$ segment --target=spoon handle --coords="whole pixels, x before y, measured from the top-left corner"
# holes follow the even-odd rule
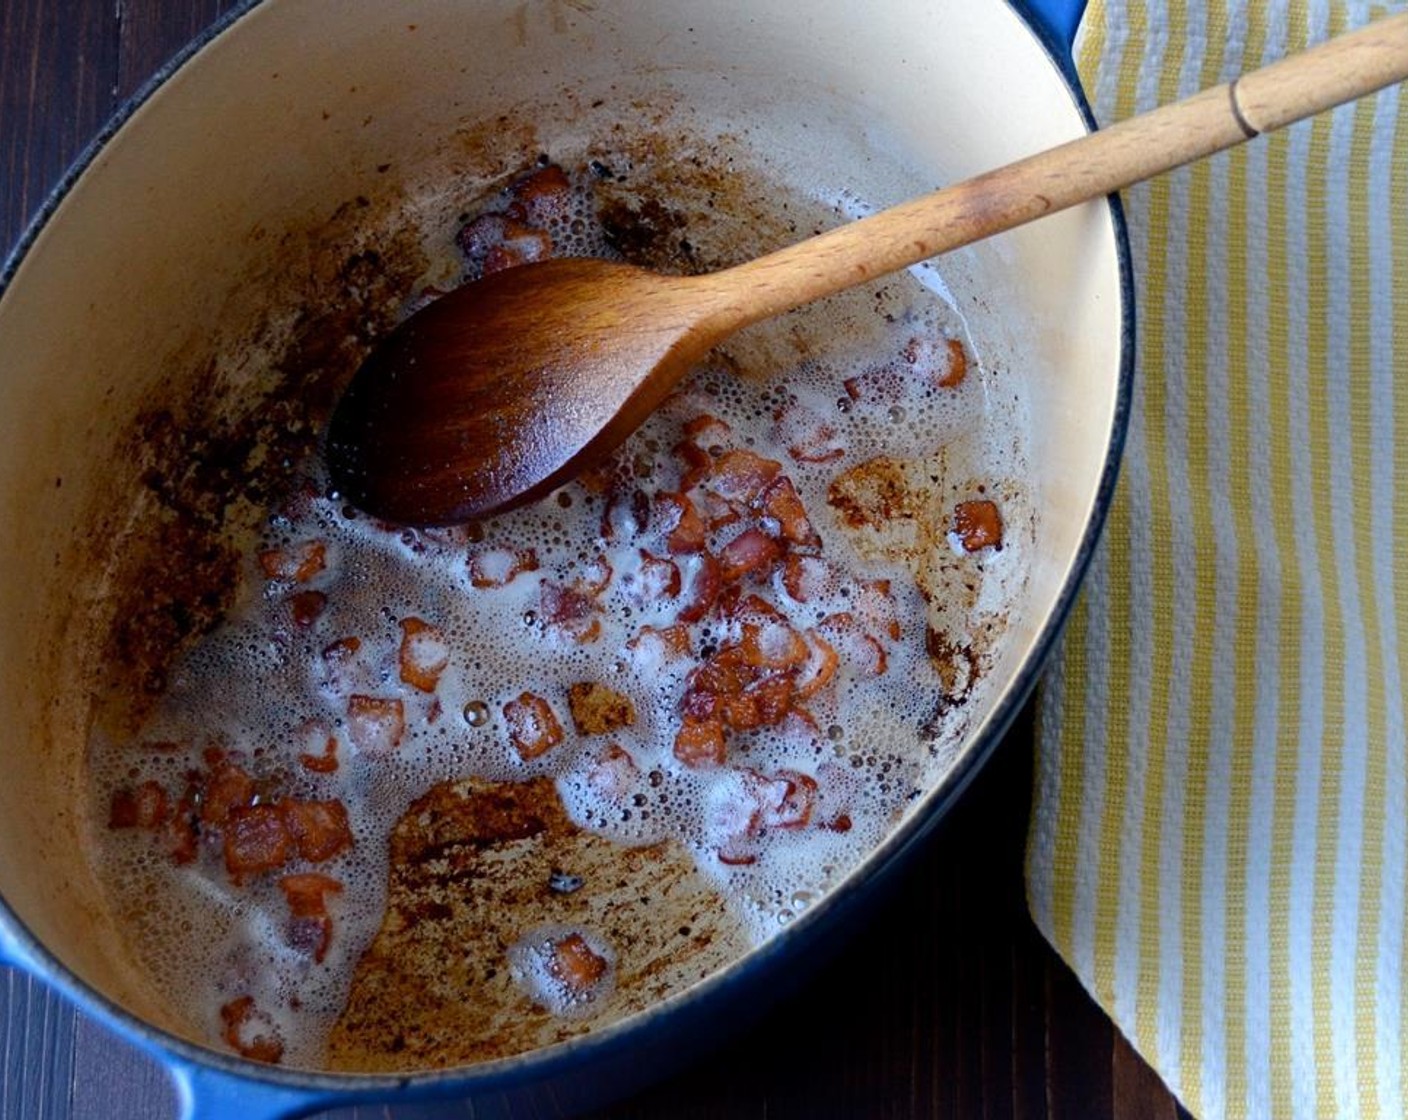
[[[1408,13],[1388,17],[1220,85],[1017,162],[913,200],[730,269],[693,279],[703,290],[713,286],[721,319],[734,329],[1083,202],[1098,198],[1408,78]]]

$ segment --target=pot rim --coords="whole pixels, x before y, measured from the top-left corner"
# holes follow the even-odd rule
[[[1132,400],[1135,351],[1135,304],[1132,262],[1123,207],[1118,194],[1108,200],[1119,273],[1120,311],[1120,354],[1111,430],[1092,510],[1061,591],[1007,690],[941,782],[930,790],[917,809],[832,890],[788,927],[721,970],[636,1014],[557,1044],[482,1063],[398,1074],[337,1073],[270,1066],[201,1045],[148,1023],[87,984],[56,957],[32,934],[0,893],[0,950],[15,949],[8,958],[0,952],[0,965],[11,962],[56,990],[82,1011],[157,1057],[168,1068],[204,1069],[271,1088],[338,1097],[410,1088],[427,1096],[459,1096],[471,1091],[493,1091],[551,1078],[565,1069],[607,1060],[659,1020],[704,1015],[775,972],[783,960],[795,958],[844,924],[882,879],[890,879],[917,846],[926,841],[1006,735],[1031,694],[1071,610],[1101,535],[1117,482]],[[240,0],[178,51],[120,105],[53,186],[0,267],[0,302],[39,236],[74,185],[139,108],[209,44],[266,1]],[[1062,80],[1088,131],[1097,125],[1067,45],[1028,11],[1029,0],[1001,0],[1033,35]]]

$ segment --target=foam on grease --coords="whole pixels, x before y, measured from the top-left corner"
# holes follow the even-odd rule
[[[99,829],[97,859],[134,931],[133,942],[165,993],[219,1038],[221,1005],[247,993],[278,1031],[287,1065],[318,1066],[326,1036],[343,1008],[355,966],[382,921],[388,873],[388,836],[411,802],[438,782],[470,775],[509,782],[540,774],[554,777],[568,812],[579,825],[629,846],[673,838],[690,850],[759,943],[804,910],[877,845],[932,776],[933,760],[957,729],[933,723],[938,678],[925,652],[925,604],[903,565],[862,564],[827,504],[827,487],[839,470],[877,455],[918,456],[949,445],[963,477],[1010,476],[1009,449],[1022,446],[1021,417],[991,406],[986,371],[976,367],[957,390],[934,389],[927,362],[941,361],[940,349],[898,359],[911,339],[957,337],[976,353],[952,307],[913,278],[900,277],[884,288],[835,298],[735,340],[724,357],[754,377],[707,364],[629,441],[618,458],[635,488],[673,490],[681,468],[671,454],[687,421],[706,413],[727,423],[730,443],[781,460],[825,544],[821,554],[847,574],[798,604],[777,575],[751,588],[805,629],[832,613],[854,610],[858,579],[889,579],[904,631],[887,644],[888,672],[871,678],[843,665],[835,685],[808,702],[817,730],[790,723],[729,737],[729,766],[713,771],[685,768],[671,752],[690,663],[629,641],[644,628],[676,622],[676,601],[641,591],[641,549],[665,555],[658,528],[601,536],[606,500],[579,483],[470,531],[418,531],[386,526],[345,507],[318,477],[270,518],[264,549],[325,542],[327,566],[304,584],[267,580],[250,558],[244,597],[224,625],[177,666],[168,693],[137,744],[93,743],[93,798],[101,820],[114,790],[151,778],[178,792],[208,746],[218,745],[289,796],[341,800],[349,812],[356,847],[317,868],[344,883],[327,901],[335,933],[322,964],[288,944],[286,903],[270,875],[231,886],[217,850],[180,869],[145,835]],[[765,777],[792,770],[817,780],[816,827],[772,830],[729,859],[748,804],[741,767]],[[596,640],[581,644],[542,616],[542,586],[591,578],[602,555],[612,570]],[[527,762],[510,747],[504,706],[526,691],[547,698],[567,734],[564,743]],[[607,736],[576,735],[566,701],[569,686],[581,680],[602,683],[630,698],[637,721]],[[433,694],[400,680],[401,621],[419,618],[443,630],[451,656]],[[358,752],[349,733],[348,700],[353,694],[400,700],[405,712],[405,737],[394,752]],[[900,396],[877,403],[852,399],[843,382],[897,361],[908,373]],[[474,587],[468,558],[497,551],[485,563],[505,572],[508,554],[532,550],[538,564],[501,587]],[[586,208],[552,219],[572,251],[600,251],[603,242]],[[821,420],[839,459],[801,463],[786,450]],[[690,626],[696,653],[739,638],[738,625],[713,619]],[[327,606],[310,627],[293,623],[288,597],[297,590],[325,593]],[[338,771],[313,774],[298,764],[300,753],[319,753],[329,733],[337,739]],[[1025,564],[1023,536],[1014,532],[999,564],[1015,571]],[[332,660],[323,651],[346,637],[361,642],[354,655]],[[744,526],[722,528],[710,542],[715,552]],[[533,957],[522,950],[514,965],[531,978]],[[687,586],[697,558],[676,558]],[[809,338],[805,354],[777,341]],[[612,742],[630,758],[607,757]]]

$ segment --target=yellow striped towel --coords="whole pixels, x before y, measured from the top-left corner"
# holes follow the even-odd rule
[[[1184,1104],[1199,1117],[1396,1118],[1408,1115],[1405,713],[1408,677],[1408,90],[1397,88],[1125,193],[1137,289],[1138,365],[1126,463],[1104,540],[1041,697],[1035,801],[1027,868],[1030,907],[1039,927]],[[1077,61],[1099,122],[1109,124],[1406,5],[1352,0],[1093,0],[1077,42]]]

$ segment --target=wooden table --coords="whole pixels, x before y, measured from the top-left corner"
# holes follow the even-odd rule
[[[1031,763],[1030,719],[1024,719],[870,924],[802,993],[693,1069],[595,1118],[605,1120],[664,1120],[989,1117],[1169,1120],[1185,1114],[1038,935],[1026,914],[1021,874]],[[11,247],[67,167],[113,113],[167,58],[233,5],[222,0],[0,0],[0,246]],[[152,1120],[176,1115],[174,1095],[156,1064],[21,974],[0,970],[0,1120]],[[363,1108],[345,1115],[397,1117],[397,1109]]]

